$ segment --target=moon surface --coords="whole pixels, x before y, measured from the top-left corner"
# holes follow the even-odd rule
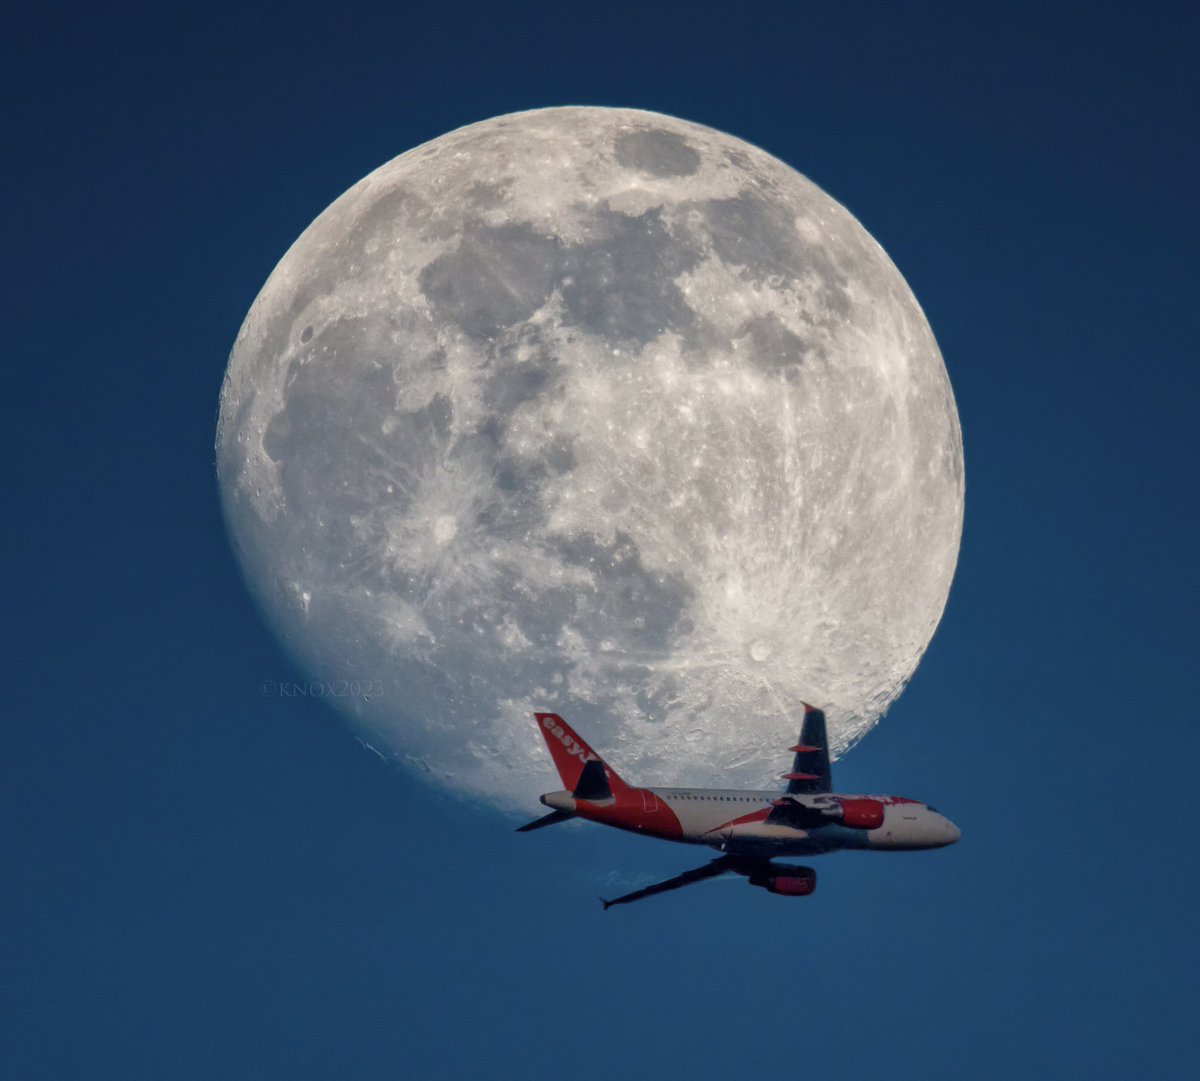
[[[306,671],[325,682],[366,741],[442,785],[508,809],[559,785],[530,715],[536,709],[563,713],[624,774],[637,782],[770,786],[787,764],[805,699],[827,707],[834,753],[842,752],[874,725],[911,676],[941,617],[958,555],[964,494],[961,436],[952,392],[936,342],[916,300],[888,256],[847,210],[787,165],[745,142],[691,122],[635,110],[583,107],[515,113],[462,128],[399,156],[367,176],[326,209],[284,255],[237,334],[222,391],[216,457],[226,518],[248,582],[273,627]]]

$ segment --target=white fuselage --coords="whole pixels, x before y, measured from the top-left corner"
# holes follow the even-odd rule
[[[617,808],[575,800],[568,791],[550,793],[542,797],[543,804],[635,832],[686,843],[706,845],[731,854],[762,856],[810,856],[841,849],[910,850],[942,847],[958,841],[960,832],[947,818],[921,802],[894,796],[859,796],[839,794],[792,795],[786,798],[803,814],[809,811],[812,820],[801,825],[766,818],[781,801],[779,792],[685,788],[638,788],[641,806],[621,814]],[[839,809],[861,801],[880,805],[883,820],[869,828],[837,820]]]

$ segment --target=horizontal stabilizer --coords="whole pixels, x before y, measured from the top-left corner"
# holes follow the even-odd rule
[[[517,828],[516,832],[527,832],[539,829],[568,820],[576,816],[570,812],[561,810],[555,810],[540,818]]]
[[[792,781],[807,781],[820,780],[819,775],[815,774],[795,772],[789,772],[781,776],[781,779]]]

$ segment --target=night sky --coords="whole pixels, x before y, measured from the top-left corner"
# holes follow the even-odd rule
[[[887,1076],[895,1078],[1191,1078],[1196,1068],[1197,609],[1197,220],[1200,21],[1185,5],[883,3],[655,6],[635,17],[597,7],[206,3],[59,7],[10,15],[0,45],[5,321],[5,708],[3,712],[0,1073],[17,1079],[379,1079],[429,1072],[445,1078]],[[381,162],[457,126],[515,110],[566,103],[652,108],[725,130],[781,157],[841,201],[886,248],[926,310],[956,392],[966,449],[967,507],[962,553],[944,620],[913,682],[877,729],[835,767],[840,789],[897,792],[931,801],[963,828],[963,841],[942,852],[824,856],[813,898],[775,898],[733,877],[604,914],[596,900],[703,863],[704,854],[578,823],[526,836],[495,811],[448,799],[363,748],[326,703],[263,697],[260,685],[299,677],[254,610],[227,541],[216,488],[213,440],[225,360],[246,310],[287,246],[339,194]]]

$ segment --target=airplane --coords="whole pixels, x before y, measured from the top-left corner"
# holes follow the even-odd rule
[[[799,743],[789,749],[795,754],[791,771],[780,777],[788,782],[782,796],[778,792],[688,788],[641,788],[630,786],[556,713],[534,713],[565,789],[541,795],[540,801],[551,813],[518,828],[518,832],[533,831],[577,817],[654,838],[710,847],[723,854],[701,867],[602,903],[605,910],[732,872],[746,877],[751,885],[782,896],[809,896],[816,889],[816,873],[811,867],[774,862],[777,857],[808,857],[839,850],[917,850],[939,848],[955,843],[961,836],[959,828],[934,808],[919,801],[901,797],[833,794],[824,711],[807,704]]]

